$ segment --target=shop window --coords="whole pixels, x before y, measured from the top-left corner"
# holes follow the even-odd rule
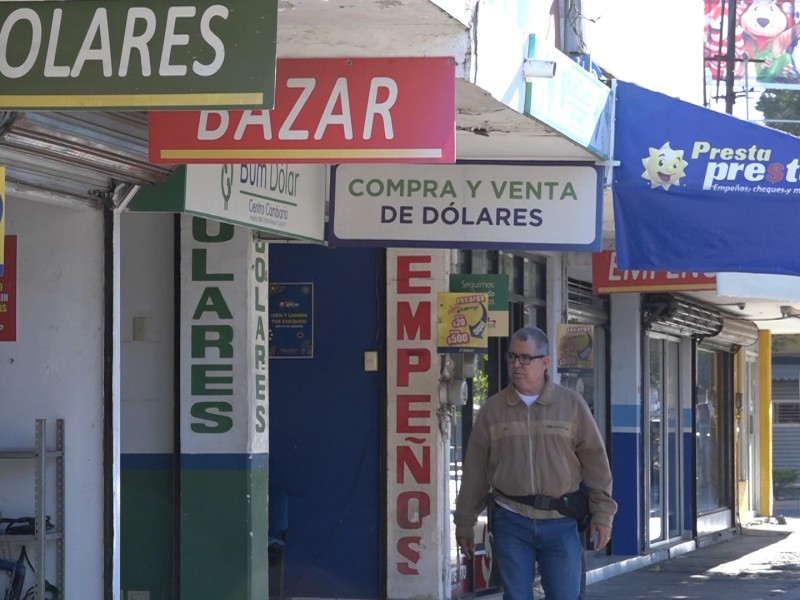
[[[682,429],[679,386],[681,375],[679,361],[680,341],[674,338],[667,338],[650,333],[646,349],[646,362],[647,366],[645,418],[647,423],[646,436],[646,463],[650,467],[645,481],[648,516],[647,524],[648,540],[650,544],[678,537],[681,533],[681,516],[682,504],[681,481],[682,447],[680,433]]]
[[[733,403],[729,387],[732,372],[731,355],[724,352],[699,349],[697,355],[697,382],[695,402],[696,429],[697,506],[700,513],[707,512],[730,506],[730,483],[732,447],[732,407]]]
[[[572,324],[594,325],[593,369],[584,373],[562,372],[560,384],[577,391],[587,402],[604,436],[604,442],[609,443],[605,436],[606,426],[606,360],[607,350],[606,345],[609,305],[608,296],[595,296],[590,283],[571,278],[568,281],[568,307],[567,322]]]

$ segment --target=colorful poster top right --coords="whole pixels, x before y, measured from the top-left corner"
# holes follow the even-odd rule
[[[706,80],[708,84],[724,82],[726,78],[729,43],[729,30],[730,14],[735,10],[735,21],[733,57],[735,62],[734,73],[735,81],[748,87],[755,86],[766,88],[792,88],[800,86],[798,35],[800,31],[800,2],[773,0],[705,0],[704,57]]]

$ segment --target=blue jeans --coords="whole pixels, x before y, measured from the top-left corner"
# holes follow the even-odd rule
[[[496,558],[500,581],[504,590],[504,600],[533,600],[533,586],[537,562],[540,570],[541,582],[547,600],[579,600],[583,568],[582,555],[583,549],[575,520],[568,517],[545,520],[533,520],[496,505],[493,519],[492,532],[493,538],[492,542],[493,552]]]

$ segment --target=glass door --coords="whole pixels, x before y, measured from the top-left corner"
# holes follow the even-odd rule
[[[758,499],[757,493],[759,480],[758,465],[756,458],[756,433],[758,412],[756,408],[759,395],[759,380],[758,355],[748,353],[745,358],[746,364],[746,383],[744,387],[746,393],[742,403],[743,412],[741,416],[741,444],[743,455],[741,459],[742,468],[741,479],[748,482],[748,505],[751,517],[759,512]]]
[[[732,356],[724,352],[701,348],[697,351],[696,426],[697,509],[699,515],[725,509],[732,507],[732,445],[731,434],[733,395],[730,390],[732,378]]]
[[[646,493],[645,500],[648,518],[646,523],[648,543],[652,544],[680,536],[681,490],[680,484],[681,428],[681,415],[679,399],[679,352],[680,344],[677,340],[650,334],[647,339],[646,350],[646,362],[647,366],[645,419],[646,451],[645,464],[649,465],[649,473],[645,480]]]

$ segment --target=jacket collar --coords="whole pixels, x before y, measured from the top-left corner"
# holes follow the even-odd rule
[[[545,384],[536,402],[537,404],[548,405],[553,402],[553,397],[552,390],[555,384],[552,381],[548,373],[544,374]],[[506,401],[508,405],[513,406],[522,402],[522,401],[517,392],[515,387],[512,382],[506,389]]]

